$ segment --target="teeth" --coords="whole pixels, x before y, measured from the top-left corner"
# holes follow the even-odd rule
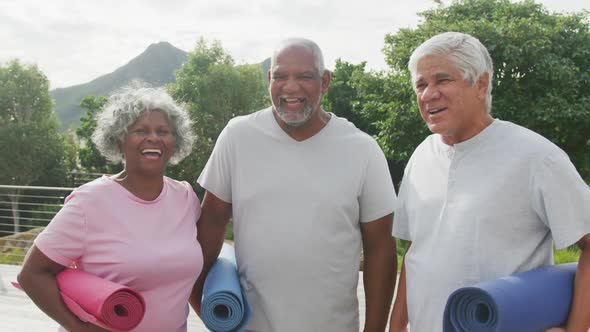
[[[142,154],[151,153],[156,153],[160,155],[161,155],[161,150],[157,149],[144,149],[146,150],[141,150]]]
[[[281,97],[280,99],[285,102],[289,103],[298,102],[303,102],[304,100],[304,98],[287,98]]]
[[[427,112],[430,114],[435,114],[439,112],[444,110],[446,108],[442,108],[438,109],[433,109]]]

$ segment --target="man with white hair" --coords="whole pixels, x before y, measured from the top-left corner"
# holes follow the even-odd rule
[[[202,205],[202,214],[198,226],[198,238],[203,249],[205,272],[211,267],[220,250],[229,218],[233,215],[234,235],[237,263],[242,287],[254,313],[245,331],[350,331],[359,332],[358,301],[356,295],[359,272],[361,245],[364,252],[364,282],[366,298],[365,331],[384,331],[392,298],[394,274],[396,267],[395,243],[391,237],[392,216],[395,200],[395,192],[384,154],[373,138],[357,129],[352,123],[322,109],[320,101],[330,85],[331,73],[325,69],[321,50],[314,42],[304,39],[290,39],[281,43],[273,54],[268,75],[272,107],[230,121],[218,138],[213,152],[198,181],[206,191]],[[191,303],[199,311],[203,281],[207,273],[203,273],[197,283]]]
[[[409,320],[412,332],[434,332],[442,330],[444,308],[450,293],[459,288],[553,263],[553,246],[564,248],[576,243],[582,248],[575,284],[575,292],[566,331],[587,331],[590,321],[590,190],[564,152],[545,138],[525,128],[491,117],[493,65],[487,50],[476,38],[462,33],[448,32],[433,37],[418,47],[410,57],[409,68],[421,116],[432,133],[417,147],[406,167],[398,198],[393,235],[409,241],[400,277],[399,286],[390,321],[390,331],[406,331]]]

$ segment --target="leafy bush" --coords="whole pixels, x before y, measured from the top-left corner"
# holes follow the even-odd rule
[[[13,250],[0,254],[0,264],[17,265],[21,265],[25,255],[25,250],[18,248],[13,249]]]
[[[574,245],[565,249],[559,250],[555,250],[554,253],[554,258],[555,264],[560,264],[564,263],[577,262],[581,253],[580,249],[575,245]]]
[[[228,240],[234,240],[233,227],[233,222],[231,222],[227,225],[225,239]]]

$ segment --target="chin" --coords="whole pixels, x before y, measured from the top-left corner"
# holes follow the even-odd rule
[[[434,126],[428,125],[428,129],[429,129],[431,133],[435,134],[439,134],[442,132],[439,130],[437,130],[436,126]]]
[[[432,133],[439,134],[443,134],[448,128],[442,124],[440,123],[427,123],[427,125],[429,129]]]
[[[292,127],[298,127],[308,122],[311,116],[311,114],[310,114],[306,116],[306,114],[300,113],[295,117],[291,117],[293,116],[285,117],[286,113],[282,113],[279,111],[277,111],[278,116],[285,125]]]
[[[288,126],[293,127],[299,127],[305,124],[310,119],[306,118],[305,119],[290,121],[285,121],[285,119],[282,119],[284,123]]]

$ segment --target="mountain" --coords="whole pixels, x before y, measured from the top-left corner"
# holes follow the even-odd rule
[[[110,73],[97,78],[88,83],[64,88],[59,88],[49,92],[56,102],[55,111],[64,131],[79,124],[79,119],[84,110],[78,106],[80,102],[86,95],[98,95],[107,96],[113,91],[127,84],[133,80],[140,80],[154,86],[161,86],[175,81],[174,71],[182,66],[183,62],[187,59],[187,53],[166,42],[159,42],[151,45],[142,53],[123,66]]]

